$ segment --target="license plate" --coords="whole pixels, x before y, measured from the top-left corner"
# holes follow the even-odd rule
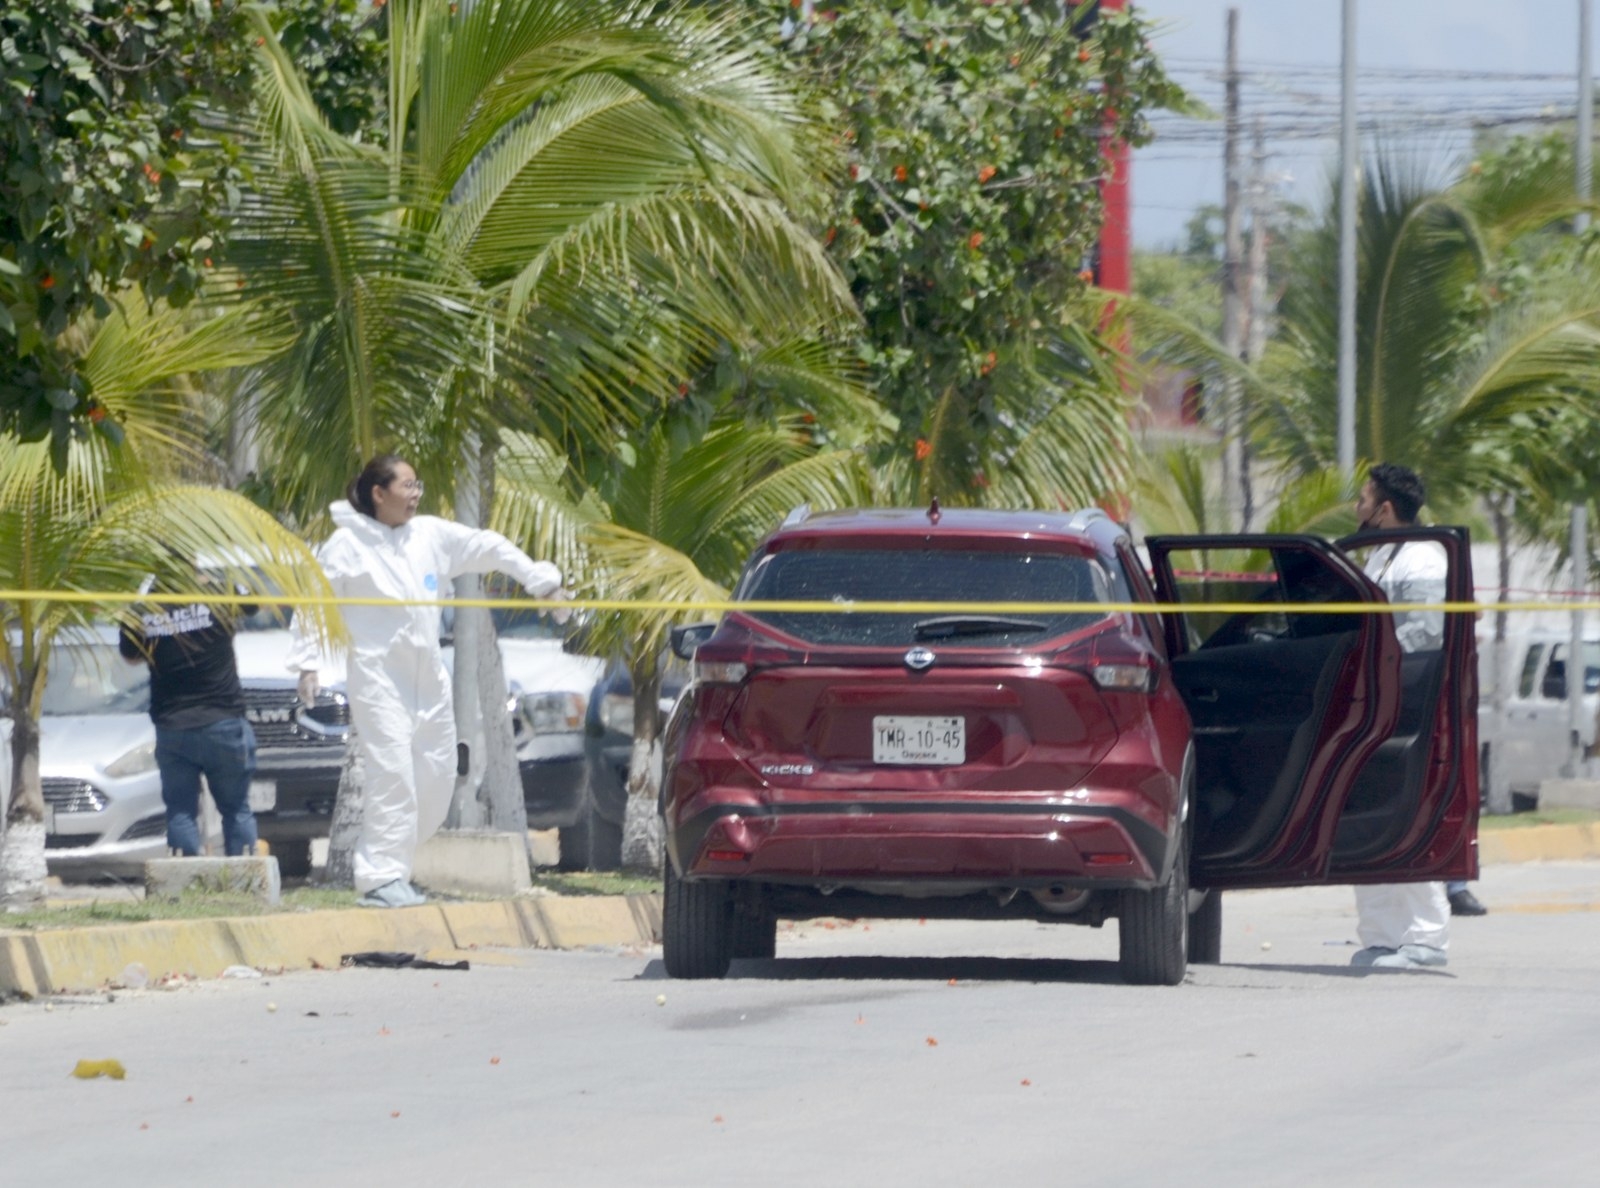
[[[965,762],[965,723],[963,717],[924,717],[874,716],[873,721],[873,761],[880,764],[923,765],[953,765]]]
[[[251,781],[248,793],[248,800],[249,808],[254,812],[273,811],[276,806],[276,781]]]

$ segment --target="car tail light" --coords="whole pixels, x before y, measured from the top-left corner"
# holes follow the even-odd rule
[[[1155,671],[1146,664],[1134,663],[1099,663],[1091,666],[1089,670],[1096,684],[1102,689],[1126,692],[1148,693],[1153,690],[1155,682]]]
[[[737,685],[742,683],[754,672],[762,668],[804,662],[804,654],[773,643],[768,637],[736,619],[730,619],[721,626],[714,636],[696,650],[693,666],[694,681],[704,685]]]
[[[703,684],[738,684],[743,682],[750,670],[749,665],[741,661],[728,661],[702,660],[697,657],[693,667],[694,680]]]

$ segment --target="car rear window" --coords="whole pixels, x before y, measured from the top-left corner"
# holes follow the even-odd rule
[[[864,602],[914,601],[923,603],[1096,602],[1125,601],[1102,563],[1089,557],[1056,553],[922,548],[862,548],[793,548],[761,557],[741,582],[737,595],[740,600]],[[957,611],[826,613],[761,611],[755,616],[782,631],[818,644],[896,647],[916,645],[1029,647],[1102,620],[1105,614],[1091,610],[1046,612],[964,609]]]

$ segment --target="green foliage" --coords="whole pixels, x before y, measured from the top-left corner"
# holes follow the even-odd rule
[[[746,0],[774,32],[774,52],[814,79],[821,122],[836,129],[843,164],[824,236],[844,268],[867,322],[864,356],[880,398],[900,424],[891,455],[879,457],[883,475],[898,478],[886,495],[907,500],[934,490],[948,502],[990,502],[999,467],[1024,463],[1017,451],[1038,423],[1098,385],[1090,355],[1105,350],[1080,328],[1096,325],[1098,306],[1085,300],[1086,274],[1100,227],[1104,142],[1108,132],[1136,145],[1147,140],[1146,111],[1183,102],[1148,48],[1142,23],[1130,14],[1107,12],[1080,39],[1072,6],[1056,3],[990,5],[979,0],[841,5],[806,25],[786,0]],[[1079,469],[1078,458],[1112,459],[1126,449],[1119,437],[1120,402],[1101,390],[1098,406],[1075,427],[1092,434],[1074,454],[1038,468],[1066,479],[1050,502],[1092,499],[1118,478],[1116,464],[1091,473]]]
[[[1560,264],[1528,266],[1551,249],[1547,236],[1577,209],[1569,173],[1549,168],[1547,156],[1531,151],[1521,163],[1477,169],[1446,187],[1395,160],[1376,160],[1363,172],[1357,301],[1357,453],[1362,459],[1398,461],[1416,468],[1428,482],[1432,515],[1453,514],[1479,495],[1530,491],[1535,472],[1568,455],[1568,470],[1580,465],[1555,427],[1589,420],[1600,383],[1600,273],[1571,254]],[[1257,444],[1291,473],[1312,474],[1334,468],[1337,370],[1337,227],[1330,214],[1300,256],[1280,310],[1283,332],[1264,369],[1269,397],[1258,402]]]
[[[254,70],[244,8],[234,0],[13,0],[0,9],[0,428],[29,440],[52,439],[55,463],[64,466],[68,441],[95,430],[115,434],[115,423],[94,414],[103,407],[61,337],[86,313],[107,316],[112,293],[182,306],[194,297],[219,253],[246,178],[229,128],[248,102]],[[283,0],[268,7],[277,33],[306,58],[330,117],[351,125],[370,122],[374,105],[371,72],[376,35],[372,10],[358,0]]]
[[[689,390],[737,387],[754,404],[775,403],[807,385],[818,408],[860,398],[834,345],[854,319],[845,284],[796,212],[816,205],[813,163],[793,95],[729,20],[646,3],[596,5],[575,0],[488,0],[467,7],[440,0],[390,0],[385,119],[395,132],[380,149],[337,133],[283,45],[261,47],[257,185],[238,221],[230,257],[246,287],[292,319],[296,343],[267,370],[256,407],[278,504],[307,524],[339,493],[356,465],[379,448],[401,447],[446,494],[466,430],[490,444],[502,428],[532,432],[566,452],[599,457],[647,409]]]
[[[1201,332],[1216,338],[1220,337],[1222,326],[1222,299],[1219,264],[1210,258],[1173,253],[1135,252],[1133,256],[1132,289],[1142,300],[1171,311]]]

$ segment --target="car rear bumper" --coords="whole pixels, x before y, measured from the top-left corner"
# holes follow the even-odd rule
[[[1059,885],[1102,888],[1149,888],[1166,876],[1172,851],[1171,835],[1128,808],[1115,805],[1046,805],[1034,799],[987,799],[982,802],[853,801],[796,805],[720,805],[687,818],[669,831],[668,847],[676,868],[687,877],[729,878],[788,884],[912,888],[922,883],[948,890]]]

